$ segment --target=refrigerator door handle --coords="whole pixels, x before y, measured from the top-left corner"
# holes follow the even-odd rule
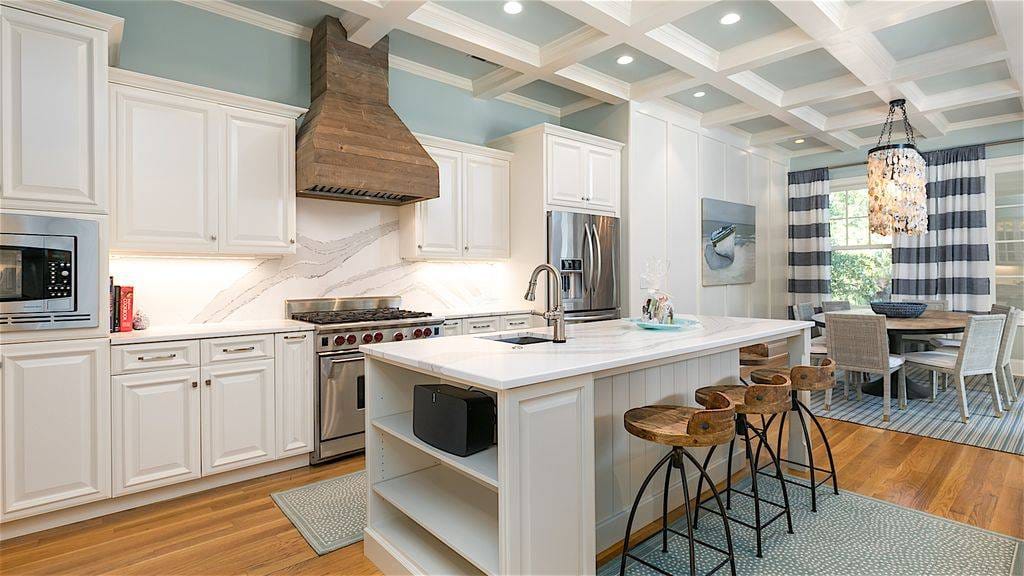
[[[598,232],[596,224],[592,224],[592,236],[594,243],[596,246],[596,264],[596,280],[600,282],[603,269],[603,261],[600,238]]]
[[[588,278],[586,282],[585,291],[593,293],[594,289],[594,272],[595,259],[594,248],[595,240],[588,225],[584,224],[585,235],[587,239],[587,243],[589,259],[589,267],[587,267]]]

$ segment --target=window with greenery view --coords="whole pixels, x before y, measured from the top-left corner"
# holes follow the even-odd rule
[[[874,300],[888,300],[891,295],[891,239],[869,233],[868,220],[868,195],[866,187],[837,190],[830,195],[830,223],[832,251],[831,288],[833,300],[849,300],[852,305],[865,305]]]

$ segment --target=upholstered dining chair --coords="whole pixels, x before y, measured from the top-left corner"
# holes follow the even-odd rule
[[[996,366],[996,373],[1002,398],[1008,405],[1019,400],[1019,396],[1014,376],[1011,368],[1012,352],[1019,326],[1024,315],[1024,311],[1010,306],[993,304],[990,314],[1003,314],[1007,317],[1003,330],[999,346],[999,353]],[[931,344],[936,347],[936,351],[957,354],[963,340],[948,338],[933,338]],[[948,379],[949,375],[944,373],[944,381]]]
[[[830,313],[825,316],[827,345],[830,358],[835,361],[837,369],[844,370],[848,376],[844,384],[844,396],[849,397],[849,381],[854,377],[854,373],[867,374],[880,374],[883,379],[883,396],[882,417],[884,422],[890,421],[890,407],[892,374],[904,364],[903,358],[889,354],[889,346],[884,315],[875,315]],[[906,389],[902,382],[898,391],[899,409],[906,409]],[[861,390],[861,382],[858,377],[856,394],[859,401],[862,397]]]
[[[934,337],[929,340],[930,344],[937,349],[959,347],[961,342],[961,336],[951,337]],[[1000,314],[1008,316],[1013,307],[999,304],[992,304],[990,310],[989,314]],[[952,353],[956,353],[955,349]]]
[[[821,329],[816,326],[811,328],[811,348],[810,352],[812,359],[820,361],[828,355],[827,344]],[[804,303],[798,303],[794,308],[794,318],[798,320],[813,322],[813,317],[815,314],[815,309],[813,303],[806,302]]]
[[[957,350],[956,354],[939,351],[913,352],[905,354],[904,358],[907,365],[920,367],[932,371],[932,401],[937,389],[937,373],[949,374],[957,387],[961,418],[964,423],[968,422],[970,414],[967,405],[965,381],[966,376],[981,375],[989,379],[989,387],[992,398],[993,411],[996,417],[1002,417],[1003,412],[996,372],[997,363],[1006,315],[974,315],[968,320],[961,346]],[[901,387],[905,385],[905,375],[902,371],[899,378]]]

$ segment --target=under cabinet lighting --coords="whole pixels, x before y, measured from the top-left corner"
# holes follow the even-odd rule
[[[504,12],[511,15],[518,14],[523,11],[523,7],[521,2],[516,1],[512,0],[504,3],[503,8]]]
[[[724,25],[731,25],[736,23],[741,20],[741,16],[736,13],[727,13],[720,19],[720,23]]]
[[[633,57],[629,55],[622,55],[615,61],[621,65],[627,65],[633,62]]]

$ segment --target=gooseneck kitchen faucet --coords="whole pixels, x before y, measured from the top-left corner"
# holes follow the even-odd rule
[[[548,282],[549,294],[549,306],[555,307],[539,315],[546,319],[554,321],[553,330],[553,342],[562,343],[566,342],[564,307],[560,296],[559,285],[561,275],[559,271],[550,264],[545,263],[539,265],[534,269],[530,278],[528,288],[524,297],[528,301],[534,301],[538,278],[541,272],[546,271],[550,274]]]

